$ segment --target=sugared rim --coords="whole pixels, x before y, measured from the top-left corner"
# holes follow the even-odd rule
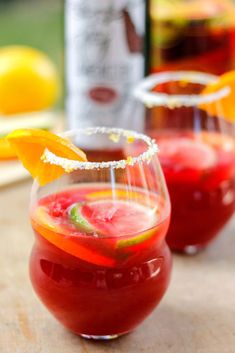
[[[220,99],[226,96],[230,93],[230,87],[224,87],[216,92],[208,94],[190,94],[186,95],[182,94],[169,94],[154,92],[150,92],[153,88],[160,84],[172,81],[178,81],[196,83],[200,84],[205,85],[216,82],[219,78],[217,76],[205,73],[193,71],[173,71],[171,72],[165,72],[161,73],[153,74],[142,80],[136,87],[133,93],[135,97],[148,107],[151,108],[155,106],[165,106],[173,109],[182,106],[189,107],[207,103],[211,103]]]
[[[83,134],[89,136],[96,134],[108,134],[111,141],[118,142],[121,136],[122,137],[126,138],[129,143],[136,139],[141,140],[146,143],[146,151],[140,154],[136,157],[127,157],[127,159],[117,160],[119,161],[95,162],[82,162],[65,158],[60,157],[46,149],[42,157],[41,158],[44,163],[48,163],[54,165],[60,166],[67,172],[71,172],[75,170],[91,170],[112,168],[113,169],[123,169],[128,166],[132,166],[138,163],[145,162],[149,162],[154,155],[158,152],[158,147],[155,141],[149,137],[143,134],[134,131],[117,128],[99,127],[90,127],[92,128],[77,129],[68,131],[61,134],[60,135],[65,138],[73,137],[79,134]]]

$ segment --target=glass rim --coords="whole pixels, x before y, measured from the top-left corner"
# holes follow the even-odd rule
[[[62,167],[67,173],[77,170],[85,170],[114,169],[124,169],[128,166],[133,166],[138,163],[145,162],[150,162],[153,156],[157,154],[159,150],[155,140],[144,134],[135,131],[118,128],[100,127],[96,127],[91,127],[71,130],[58,134],[59,135],[64,138],[70,137],[77,134],[81,133],[87,135],[88,137],[94,134],[106,134],[110,140],[117,143],[121,137],[126,138],[127,143],[132,143],[136,140],[140,140],[146,143],[146,151],[145,151],[134,157],[132,156],[127,157],[127,159],[123,159],[115,161],[92,162],[86,161],[79,161],[61,157],[58,156],[47,149],[46,149],[40,159],[45,163]]]
[[[207,103],[208,104],[225,97],[230,93],[230,88],[226,86],[212,93],[204,94],[169,94],[158,92],[151,92],[150,90],[160,84],[172,81],[178,81],[196,83],[200,84],[205,85],[209,83],[214,83],[218,80],[218,76],[215,75],[197,71],[167,71],[154,74],[148,76],[144,79],[139,82],[135,88],[133,92],[134,97],[143,103],[147,108],[151,108],[155,106],[165,106],[173,109],[181,106],[190,107],[198,105]]]

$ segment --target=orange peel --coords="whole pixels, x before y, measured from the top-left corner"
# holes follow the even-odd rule
[[[221,110],[223,115],[221,116],[226,120],[235,123],[235,111],[234,107],[235,97],[235,70],[232,70],[220,76],[217,81],[211,84],[208,84],[204,89],[201,94],[204,95],[213,93],[217,92],[225,87],[229,87],[230,89],[230,93],[226,96],[220,99],[219,103],[222,109]],[[218,115],[218,105],[214,103],[210,103],[212,104],[202,104],[201,103],[200,108],[207,112],[209,115],[216,116]]]
[[[86,156],[84,152],[74,145],[68,140],[61,137],[50,132],[39,129],[20,129],[12,132],[5,137],[14,150],[18,158],[22,163],[25,168],[29,171],[33,178],[37,179],[40,186],[42,186],[53,181],[67,172],[60,166],[55,165],[43,162],[42,157],[46,149],[60,157],[66,158],[71,160],[86,161]]]

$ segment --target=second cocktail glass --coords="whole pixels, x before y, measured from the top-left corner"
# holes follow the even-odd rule
[[[172,250],[194,253],[208,244],[219,232],[234,213],[235,205],[235,134],[234,125],[226,120],[223,110],[222,99],[229,94],[229,88],[225,87],[213,93],[203,94],[204,87],[218,80],[216,76],[203,73],[182,71],[183,72],[167,72],[150,76],[141,82],[135,91],[135,96],[146,106],[146,131],[151,137],[156,139],[160,149],[159,157],[165,176],[172,204],[172,215],[170,227],[167,236],[167,241]]]

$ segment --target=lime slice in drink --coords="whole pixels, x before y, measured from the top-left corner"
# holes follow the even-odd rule
[[[117,238],[116,246],[119,248],[134,245],[147,239],[152,236],[155,232],[151,231],[151,228],[157,223],[156,209],[148,207],[133,201],[113,200],[109,200],[102,200],[90,202],[83,204],[77,204],[72,207],[69,214],[70,220],[80,229],[89,233],[93,232],[102,237],[112,237]],[[120,239],[120,237],[124,237],[124,239]]]
[[[149,239],[154,235],[157,235],[158,232],[156,227],[153,228],[147,231],[132,237],[126,237],[125,239],[121,239],[117,241],[117,248],[119,249],[134,246],[139,244]]]
[[[95,230],[92,226],[82,215],[81,211],[82,205],[78,203],[72,207],[69,212],[69,217],[72,222],[82,231],[89,233],[91,233],[95,232]]]

